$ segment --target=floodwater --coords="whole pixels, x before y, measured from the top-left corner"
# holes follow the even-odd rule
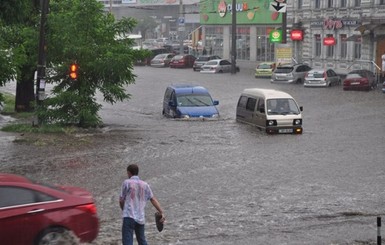
[[[384,162],[385,124],[385,95],[379,90],[367,92],[343,91],[342,87],[320,88],[305,88],[301,85],[271,84],[268,79],[255,79],[251,70],[242,70],[237,74],[202,74],[186,69],[135,67],[136,84],[128,86],[127,90],[132,96],[131,100],[111,105],[105,104],[100,114],[106,126],[98,132],[92,131],[62,138],[59,142],[50,138],[30,143],[22,135],[1,133],[0,141],[1,159],[0,171],[22,174],[49,183],[71,184],[85,187],[94,194],[100,218],[100,234],[92,244],[120,244],[121,222],[118,198],[120,186],[126,175],[125,169],[129,163],[138,163],[140,167],[140,177],[149,183],[165,211],[167,220],[164,229],[160,234],[156,229],[153,215],[155,210],[149,202],[147,208],[146,233],[149,244],[218,245],[251,244],[275,245],[326,244],[376,244],[377,234],[376,218],[385,215],[385,166]],[[235,107],[239,96],[243,89],[252,87],[273,88],[289,92],[304,109],[303,114],[304,133],[300,135],[268,135],[251,126],[235,122]],[[215,121],[185,121],[164,118],[161,113],[164,90],[170,83],[193,83],[207,87],[214,99],[218,99],[221,118]]]

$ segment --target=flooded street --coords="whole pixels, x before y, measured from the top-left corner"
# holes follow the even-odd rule
[[[129,163],[138,163],[140,168],[139,176],[149,183],[165,211],[166,219],[165,229],[160,233],[156,230],[153,215],[155,210],[149,202],[146,211],[146,233],[149,244],[218,245],[241,245],[360,244],[376,244],[377,229],[376,217],[385,215],[385,105],[385,95],[379,90],[367,92],[343,91],[341,86],[328,88],[305,88],[301,85],[271,84],[268,79],[255,79],[252,70],[243,70],[238,74],[201,74],[190,69],[135,67],[136,84],[128,86],[127,90],[132,96],[131,100],[111,105],[105,104],[100,114],[106,126],[99,132],[90,131],[56,140],[48,138],[31,144],[20,134],[0,133],[1,166],[0,171],[20,174],[48,183],[70,184],[84,187],[94,193],[101,222],[100,233],[94,245],[121,244],[121,215],[118,203],[118,196],[121,183],[126,177],[126,168]],[[235,122],[235,110],[239,96],[243,89],[252,87],[280,89],[291,94],[304,109],[303,116],[304,134],[300,135],[268,135],[253,127]],[[161,113],[164,91],[170,83],[191,83],[205,86],[214,98],[220,101],[218,107],[221,117],[218,121],[185,121],[164,118]]]

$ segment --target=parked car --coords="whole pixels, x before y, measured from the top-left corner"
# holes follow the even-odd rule
[[[163,109],[162,114],[167,117],[188,119],[189,118],[219,118],[219,113],[216,107],[220,102],[217,100],[213,100],[210,94],[207,89],[201,86],[192,85],[184,84],[179,84],[175,85],[171,85],[167,87],[164,96],[163,105]]]
[[[154,67],[168,67],[171,60],[175,55],[176,54],[170,53],[162,53],[164,54],[159,54],[154,57],[151,61],[151,66]]]
[[[281,65],[276,67],[272,74],[271,81],[273,83],[303,83],[305,79],[306,73],[311,70],[311,67],[305,64],[297,64],[293,65]]]
[[[329,87],[335,85],[340,85],[341,83],[341,79],[339,75],[332,69],[313,69],[309,71],[305,77],[304,86],[307,87],[318,87],[322,86],[323,87]]]
[[[25,177],[17,175],[4,173],[0,173],[0,228],[1,226],[0,238],[1,244],[57,244],[63,239],[68,239],[68,234],[72,233],[83,242],[91,243],[97,236],[99,229],[99,221],[97,215],[97,210],[91,193],[79,187],[65,186],[55,186],[55,187],[39,184]]]
[[[376,88],[375,87],[377,83],[376,78],[374,73],[368,70],[354,70],[350,72],[349,72],[343,82],[343,90],[364,90],[368,91],[374,88]]]
[[[211,60],[202,65],[201,68],[200,72],[203,73],[220,73],[231,72],[231,68],[232,66],[231,62],[225,59],[214,59],[216,60]],[[236,72],[239,72],[240,70],[239,66],[236,66]]]
[[[198,71],[200,70],[202,65],[203,65],[208,61],[216,59],[220,59],[222,58],[216,55],[201,55],[203,56],[198,56],[193,65],[193,69],[194,71]]]
[[[169,65],[171,69],[172,68],[191,68],[193,65],[196,58],[195,57],[195,56],[187,54],[183,54],[185,55],[177,55],[172,58]]]
[[[276,66],[276,63],[274,62],[262,62],[257,65],[255,71],[255,78],[263,78],[267,77],[270,78]]]

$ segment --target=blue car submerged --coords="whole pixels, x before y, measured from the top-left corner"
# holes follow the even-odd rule
[[[216,107],[220,102],[217,100],[213,100],[207,89],[201,86],[190,85],[184,84],[179,84],[177,85],[172,85],[168,86],[166,90],[164,95],[163,108],[163,115],[167,117],[178,118],[219,118],[219,113]]]

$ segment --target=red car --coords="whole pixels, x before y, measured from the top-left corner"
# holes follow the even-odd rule
[[[177,55],[172,58],[169,65],[171,69],[172,68],[189,68],[193,67],[194,62],[196,58],[195,56],[187,54],[183,55]]]
[[[376,87],[377,82],[374,73],[368,70],[356,70],[349,72],[343,82],[343,90],[364,90],[368,91]]]
[[[65,240],[67,243],[57,243],[60,244],[68,244],[68,239],[74,234],[80,242],[91,242],[97,237],[99,229],[99,222],[96,207],[91,194],[87,191],[81,188],[69,186],[56,186],[56,187],[41,185],[21,176],[12,174],[0,173],[0,244],[30,245],[53,244],[51,243]]]

